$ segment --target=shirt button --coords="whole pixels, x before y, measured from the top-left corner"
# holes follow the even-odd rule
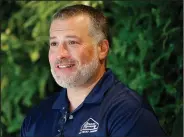
[[[73,115],[71,115],[70,114],[69,119],[73,119]]]

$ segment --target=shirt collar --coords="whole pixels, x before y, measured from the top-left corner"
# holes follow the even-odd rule
[[[69,100],[68,102],[67,92],[66,88],[62,88],[60,91],[60,93],[55,102],[53,103],[52,108],[53,109],[64,109],[68,108]]]
[[[104,94],[115,84],[117,80],[116,80],[114,75],[111,70],[107,68],[106,71],[102,77],[95,86],[86,98],[85,97],[84,103],[90,104],[93,103],[100,103],[103,98]],[[59,96],[54,103],[52,107],[54,109],[62,109],[63,107],[67,108],[69,103],[69,101],[67,95],[67,90],[64,88],[62,88],[61,92],[60,90],[60,94]]]
[[[114,85],[114,82],[115,84],[117,80],[116,80],[114,75],[110,69],[106,69],[106,71],[102,77],[95,86],[89,94],[84,101],[84,103],[100,103],[103,98],[104,94]]]

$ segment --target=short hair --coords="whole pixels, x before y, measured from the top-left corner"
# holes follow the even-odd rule
[[[110,40],[109,31],[108,23],[107,19],[101,11],[90,6],[79,4],[75,4],[77,5],[66,6],[68,7],[62,8],[55,13],[52,18],[52,21],[58,19],[66,19],[74,16],[81,15],[87,15],[90,19],[91,23],[91,27],[89,29],[89,33],[97,40],[97,44],[98,43],[104,39],[107,39],[109,41],[109,45],[110,47],[111,38]]]

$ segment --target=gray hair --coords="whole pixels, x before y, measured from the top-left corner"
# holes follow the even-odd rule
[[[102,12],[90,6],[79,4],[75,5],[74,5],[63,8],[57,11],[53,16],[52,21],[58,19],[66,19],[74,16],[81,15],[86,15],[90,18],[92,26],[91,24],[89,30],[89,35],[93,37],[96,41],[99,44],[102,40],[107,39],[109,42],[110,43],[109,29],[107,19]]]

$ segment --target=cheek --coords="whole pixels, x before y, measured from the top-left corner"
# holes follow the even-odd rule
[[[81,52],[80,57],[81,63],[84,64],[89,63],[94,57],[94,49],[90,48],[91,49],[85,49]]]
[[[53,64],[55,62],[56,56],[50,49],[49,52],[48,56],[50,64]]]

